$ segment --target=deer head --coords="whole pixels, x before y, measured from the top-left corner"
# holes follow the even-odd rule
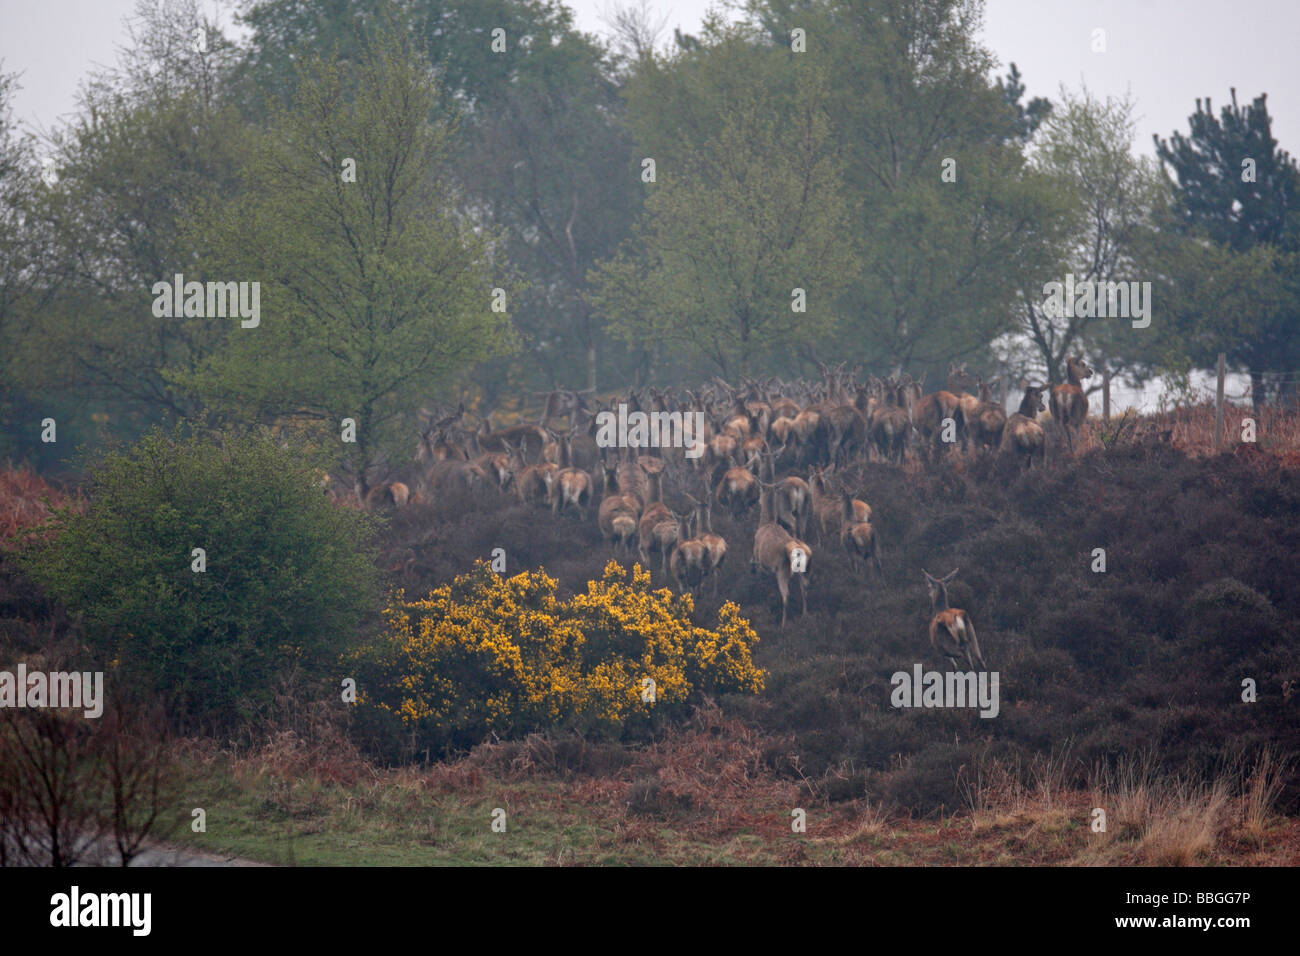
[[[932,614],[949,608],[947,586],[955,577],[959,570],[958,568],[941,578],[936,578],[923,569],[931,604]]]

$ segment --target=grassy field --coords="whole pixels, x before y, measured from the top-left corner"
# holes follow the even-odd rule
[[[181,833],[183,846],[279,865],[854,865],[1294,865],[1300,862],[1300,820],[1277,816],[1268,808],[1279,779],[1275,762],[1248,776],[1235,799],[1228,778],[1204,786],[1160,777],[1138,764],[1102,778],[1087,792],[1058,789],[1064,765],[1039,767],[1032,785],[1020,786],[995,762],[971,776],[967,809],[920,818],[885,811],[864,799],[831,802],[804,783],[781,779],[762,765],[773,744],[713,710],[703,710],[690,727],[651,747],[629,751],[538,737],[514,744],[485,745],[458,762],[380,771],[340,745],[311,745],[287,733],[245,757],[196,746],[184,760],[193,776],[186,797],[207,811],[207,833]],[[1095,832],[1091,822],[1095,806],[1109,808],[1106,832]],[[806,812],[804,833],[791,828],[796,808]],[[492,831],[497,809],[505,810],[505,832]]]

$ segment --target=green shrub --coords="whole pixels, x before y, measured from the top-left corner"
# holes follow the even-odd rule
[[[338,507],[322,496],[302,458],[263,436],[227,434],[216,440],[155,431],[127,450],[111,452],[89,468],[88,506],[84,515],[62,508],[51,518],[50,534],[29,543],[21,558],[29,573],[83,622],[91,648],[109,668],[109,679],[134,690],[161,694],[177,727],[225,728],[263,712],[277,694],[327,673],[366,614],[377,608],[377,576],[369,543],[374,527],[366,515]],[[206,570],[195,571],[195,548],[205,549]]]

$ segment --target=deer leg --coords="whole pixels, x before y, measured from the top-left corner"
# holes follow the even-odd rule
[[[788,576],[778,573],[777,578],[778,587],[782,603],[782,611],[781,628],[784,628],[786,622],[789,591],[789,580]]]

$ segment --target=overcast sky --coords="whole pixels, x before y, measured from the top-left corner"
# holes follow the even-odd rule
[[[1242,103],[1266,91],[1276,140],[1294,155],[1300,153],[1300,72],[1295,47],[1300,34],[1300,2],[1290,0],[987,0],[982,40],[1001,62],[1001,74],[1014,60],[1027,83],[1027,94],[1055,98],[1060,84],[1076,89],[1085,84],[1095,95],[1120,97],[1132,93],[1138,121],[1134,150],[1153,155],[1152,133],[1167,138],[1174,129],[1185,131],[1197,97],[1210,96],[1217,112],[1235,85]],[[49,131],[74,110],[78,83],[97,65],[111,65],[126,37],[122,21],[135,8],[135,0],[0,0],[0,62],[5,73],[22,73],[15,109],[16,117],[38,131]],[[653,9],[667,17],[666,36],[677,26],[694,33],[711,0],[652,0]],[[602,15],[615,0],[571,0],[579,28],[596,33],[608,32]],[[230,22],[229,2],[201,0],[221,22]],[[1105,30],[1105,52],[1093,52],[1094,29]],[[1149,389],[1138,402],[1147,405],[1154,395]]]
[[[1295,47],[1300,34],[1300,4],[1294,0],[1037,0],[987,0],[983,40],[1004,65],[1016,61],[1032,95],[1054,96],[1061,82],[1075,88],[1084,83],[1097,94],[1121,96],[1132,91],[1140,120],[1135,148],[1150,155],[1152,133],[1167,137],[1173,129],[1185,129],[1197,96],[1211,96],[1217,110],[1235,85],[1241,101],[1267,91],[1276,136],[1282,147],[1300,154],[1300,74]],[[96,64],[111,64],[125,38],[121,20],[134,9],[134,0],[0,0],[0,56],[6,72],[21,72],[24,88],[17,99],[16,116],[40,129],[48,129],[73,109],[78,82]],[[668,37],[674,25],[694,32],[710,0],[663,0],[652,5],[668,18]],[[605,32],[601,14],[612,0],[571,0],[579,26],[592,32]],[[1106,53],[1092,53],[1092,35],[1095,28],[1105,29]],[[229,9],[221,0],[205,0],[204,6],[216,12]]]

